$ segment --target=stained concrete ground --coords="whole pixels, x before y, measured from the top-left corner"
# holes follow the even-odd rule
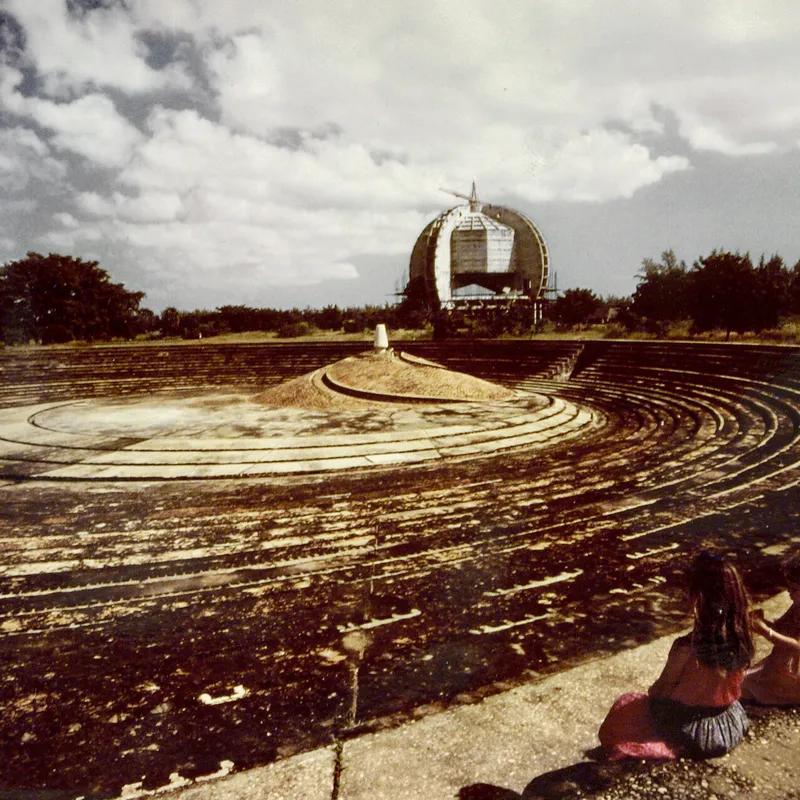
[[[658,676],[674,636],[669,636],[620,654],[595,661],[488,698],[479,703],[419,719],[401,727],[342,741],[268,766],[179,788],[161,788],[159,795],[180,800],[354,800],[425,799],[498,800],[593,797],[599,800],[630,798],[689,798],[701,800],[777,800],[800,797],[797,771],[800,766],[800,709],[749,708],[753,726],[746,741],[726,757],[703,762],[684,760],[663,764],[634,761],[610,765],[597,755],[597,729],[617,695],[633,689],[644,690]],[[776,617],[788,607],[788,597],[784,592],[763,605],[768,618]],[[127,797],[147,796],[130,786]],[[761,641],[759,655],[766,651]]]
[[[333,741],[328,746],[259,768],[225,776],[228,767],[221,763],[219,776],[191,782],[175,773],[170,784],[149,792],[128,784],[122,797],[172,796],[184,800],[230,800],[234,798],[327,798],[348,800],[392,798],[464,798],[468,800],[499,800],[589,796],[606,799],[631,797],[776,798],[798,796],[793,776],[800,740],[800,719],[796,712],[754,713],[754,731],[749,740],[728,757],[711,762],[662,765],[625,764],[611,767],[593,759],[597,729],[616,695],[632,689],[645,689],[660,672],[673,635],[608,658],[600,659],[436,715],[419,708],[420,719],[389,730]],[[384,421],[347,411],[335,420],[339,427],[332,431],[330,418],[313,414],[280,414],[272,436],[262,408],[243,413],[248,402],[243,398],[232,418],[218,412],[231,401],[205,397],[195,405],[133,407],[136,402],[42,405],[35,409],[9,410],[2,421],[10,430],[7,459],[15,457],[36,473],[27,448],[47,447],[64,458],[64,472],[87,481],[105,476],[113,465],[117,477],[136,477],[142,465],[160,476],[173,469],[179,477],[201,477],[216,469],[222,474],[239,474],[257,450],[265,453],[261,462],[277,472],[271,457],[276,449],[285,449],[283,464],[305,464],[293,453],[298,441],[278,441],[291,421],[293,437],[344,434],[347,447],[352,447],[351,428],[382,427]],[[513,433],[530,446],[551,429],[554,416],[561,431],[573,434],[592,419],[579,417],[577,409],[558,408],[555,416],[534,397],[502,423],[508,427],[527,426]],[[461,409],[449,409],[450,435],[477,438],[449,444],[453,447],[485,448],[497,429],[496,409],[477,405],[466,420]],[[418,419],[419,412],[406,409],[390,423],[402,432],[427,427],[441,436],[442,414],[430,420]],[[171,454],[185,450],[187,435],[194,444],[186,463],[173,464]],[[786,597],[778,597],[767,606],[767,616],[774,617],[785,607]],[[394,446],[381,456],[403,464],[408,456]],[[7,798],[42,797],[47,795],[15,792]],[[439,443],[426,449],[435,457]],[[371,448],[375,441],[358,442]]]
[[[208,393],[187,396],[179,392],[153,397],[49,403],[0,410],[0,461],[18,465],[22,474],[61,480],[130,480],[216,478],[342,470],[380,465],[399,465],[436,460],[452,456],[483,455],[521,446],[532,448],[545,446],[554,438],[565,440],[601,423],[600,416],[559,399],[522,391],[502,402],[447,403],[422,405],[361,403],[361,407],[331,410],[267,406],[244,395]]]

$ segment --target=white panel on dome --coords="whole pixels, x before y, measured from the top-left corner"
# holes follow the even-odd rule
[[[464,207],[458,207],[442,216],[439,232],[437,237],[433,262],[435,283],[438,297],[441,303],[445,306],[450,303],[452,290],[451,283],[451,253],[450,249],[451,241],[451,233],[465,213]]]
[[[502,224],[479,212],[468,212],[454,228],[451,238],[451,269],[454,274],[481,272],[509,272],[511,268],[511,258],[514,241],[514,232],[512,228]]]

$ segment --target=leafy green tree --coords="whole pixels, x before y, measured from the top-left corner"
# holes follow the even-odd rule
[[[633,311],[633,302],[631,298],[607,298],[606,300],[608,317],[618,326],[620,326],[630,333],[638,329],[642,326],[642,317]]]
[[[587,289],[569,289],[555,300],[550,309],[550,315],[559,325],[570,326],[587,323],[603,309],[603,302],[595,293]]]
[[[661,263],[648,258],[643,259],[642,269],[638,274],[639,281],[633,295],[631,311],[638,316],[661,322],[674,321],[687,318],[691,315],[691,299],[689,274],[685,262],[677,259],[672,249],[662,252]]]
[[[436,310],[431,307],[424,277],[416,277],[408,283],[403,293],[403,297],[395,310],[396,323],[400,326],[411,329],[419,329],[424,328],[426,324],[434,320]]]
[[[45,256],[30,251],[26,258],[0,266],[0,334],[5,343],[25,343],[32,340],[45,343],[66,342],[74,339],[93,340],[106,340],[114,338],[133,338],[138,330],[139,305],[145,293],[128,291],[123,284],[112,283],[106,271],[98,267],[98,263],[55,254]]]
[[[201,339],[201,323],[202,311],[197,310],[192,312],[180,314],[179,334],[183,339],[192,340]]]
[[[323,330],[337,331],[341,329],[344,316],[342,311],[335,305],[328,305],[316,314],[316,323],[317,327]]]
[[[787,312],[795,314],[800,314],[800,260],[798,260],[789,273],[788,302]]]
[[[454,336],[457,330],[457,326],[456,315],[448,312],[447,310],[441,309],[434,313],[432,318],[433,338],[437,340],[450,338]]]
[[[160,319],[160,331],[162,336],[166,337],[179,335],[182,315],[175,307],[167,307],[162,312]]]
[[[701,332],[718,328],[726,331],[726,339],[732,331],[739,333],[749,330],[757,330],[759,323],[755,300],[759,292],[758,278],[749,256],[714,250],[709,256],[702,257],[695,261],[691,270],[692,318],[695,329]]]
[[[247,331],[253,331],[261,329],[261,319],[258,311],[244,306],[224,306],[216,308],[220,319],[227,327],[231,331],[235,333],[239,333]]]
[[[533,303],[525,302],[512,304],[507,310],[506,315],[506,324],[505,331],[513,335],[522,335],[528,333],[536,326],[537,320],[536,308]]]
[[[759,264],[755,268],[755,273],[757,285],[754,300],[753,319],[754,329],[758,331],[776,326],[782,316],[790,312],[791,308],[791,291],[792,275],[787,269],[781,257],[775,254],[767,262],[762,254]]]
[[[142,308],[138,310],[137,321],[137,333],[146,334],[151,334],[159,330],[159,317],[151,310],[147,308]]]

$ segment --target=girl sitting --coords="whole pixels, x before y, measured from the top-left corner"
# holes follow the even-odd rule
[[[773,643],[774,647],[769,655],[746,673],[742,688],[742,698],[765,705],[800,705],[800,552],[784,562],[784,574],[792,605],[782,617],[773,623],[765,622],[762,611],[754,611],[751,617],[753,629]]]
[[[687,573],[688,592],[694,615],[694,627],[690,633],[675,640],[661,674],[646,694],[632,693],[624,695],[615,702],[599,731],[600,742],[608,758],[613,760],[626,757],[672,759],[682,756],[701,758],[722,756],[739,744],[749,728],[749,722],[739,700],[744,672],[754,653],[748,618],[748,597],[736,568],[724,557],[704,551],[694,559]]]

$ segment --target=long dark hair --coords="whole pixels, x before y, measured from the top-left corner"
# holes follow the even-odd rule
[[[704,551],[695,557],[687,572],[688,590],[694,606],[695,623],[691,636],[692,651],[701,663],[712,668],[720,668],[728,672],[744,668],[751,662],[755,650],[750,630],[748,611],[749,605],[747,593],[739,573],[731,562],[721,555]]]

